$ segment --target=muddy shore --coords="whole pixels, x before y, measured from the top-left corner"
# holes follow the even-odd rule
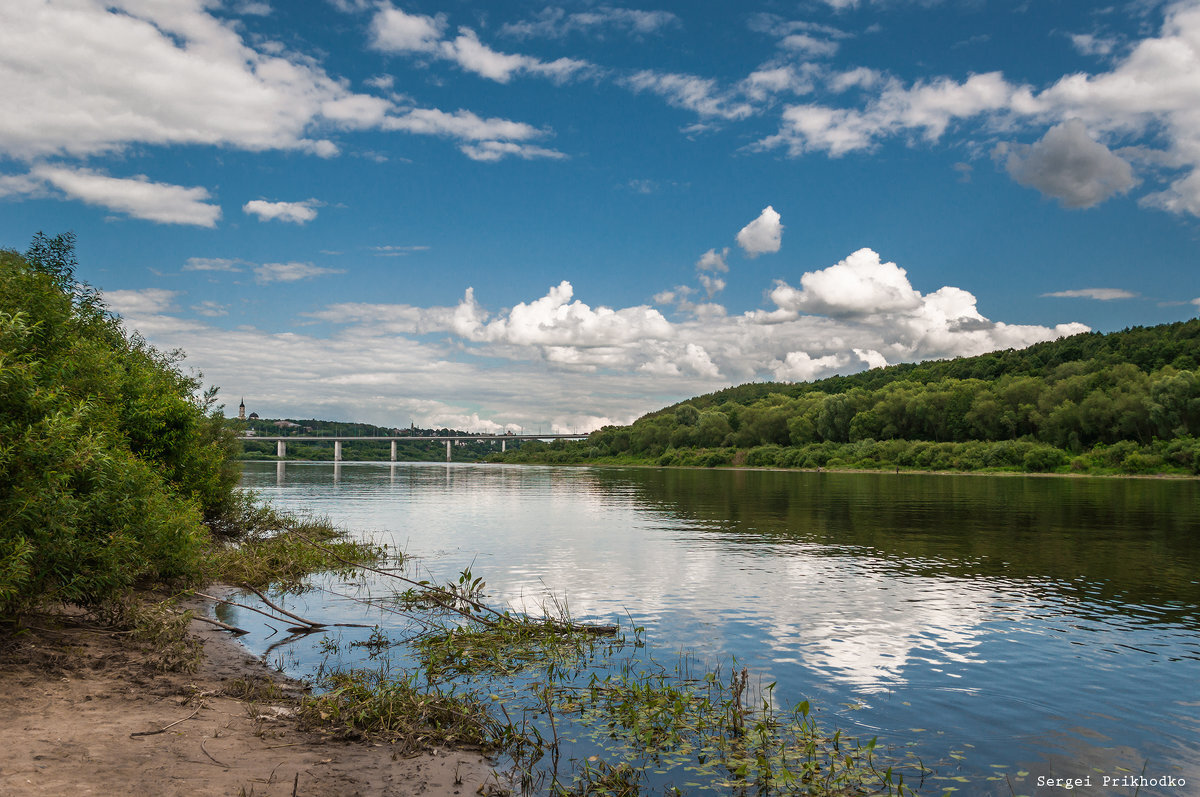
[[[48,618],[21,634],[0,639],[0,795],[136,795],[177,797],[243,795],[259,797],[287,796],[420,795],[435,797],[487,793],[495,782],[489,762],[477,752],[445,750],[404,757],[389,745],[341,740],[326,733],[301,730],[294,709],[304,685],[288,680],[248,653],[226,633],[192,620],[191,633],[203,643],[204,657],[196,673],[164,672],[155,666],[155,655],[123,634],[90,627],[83,617]]]

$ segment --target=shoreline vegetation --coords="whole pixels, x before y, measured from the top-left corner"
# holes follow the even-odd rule
[[[585,441],[530,442],[488,456],[485,461],[530,464],[574,464],[846,470],[1109,475],[1200,475],[1200,319],[1105,334],[1088,333],[1032,346],[966,358],[897,365],[805,383],[751,383],[700,396],[645,415],[628,426],[604,426]]]
[[[0,249],[0,644],[6,703],[20,720],[1,731],[0,782],[27,793],[53,794],[83,785],[96,772],[103,783],[167,794],[232,793],[229,778],[245,777],[240,794],[289,793],[332,794],[356,780],[362,750],[371,750],[377,793],[417,788],[433,794],[462,793],[461,757],[448,783],[396,781],[414,776],[401,759],[414,752],[462,749],[502,756],[491,784],[479,783],[479,793],[638,794],[651,790],[647,778],[666,761],[698,768],[718,790],[816,794],[913,793],[907,784],[928,774],[923,765],[820,727],[808,702],[787,708],[771,697],[771,687],[751,688],[748,671],[672,669],[624,655],[645,650],[638,630],[580,625],[558,606],[539,618],[487,606],[482,579],[465,571],[456,583],[437,585],[401,576],[402,556],[315,519],[283,515],[237,487],[239,442],[212,389],[180,368],[182,353],[163,353],[124,329],[93,289],[75,278],[74,236],[38,234],[25,254]],[[397,589],[369,602],[415,622],[421,633],[405,635],[417,666],[392,667],[390,652],[398,643],[379,629],[348,647],[367,650],[373,668],[335,662],[320,671],[311,694],[290,695],[284,678],[236,678],[221,686],[193,629],[199,621],[221,625],[193,600],[201,595],[267,614],[295,637],[325,634],[331,656],[340,650],[328,624],[283,609],[288,596],[310,589],[313,573],[391,577]],[[219,739],[238,743],[241,753],[303,747],[309,769],[292,769],[293,783],[276,778],[281,765],[249,775],[213,753]],[[570,717],[603,742],[594,755],[566,753],[558,728]],[[147,726],[146,701],[160,711],[166,700],[183,710]],[[153,737],[170,749],[147,771],[146,739]],[[219,727],[198,736],[196,716],[212,720],[215,706],[223,706]],[[201,593],[220,581],[232,584],[239,596]],[[249,725],[231,714],[227,697],[253,714]],[[212,777],[202,756],[230,776]],[[653,790],[678,795],[680,789],[660,783]],[[602,680],[589,667],[614,666]],[[330,764],[324,776],[310,767]]]

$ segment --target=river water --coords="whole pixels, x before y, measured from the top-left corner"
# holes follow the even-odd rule
[[[465,567],[486,580],[490,602],[535,611],[552,594],[577,618],[643,626],[648,642],[660,651],[691,651],[700,662],[738,661],[787,702],[812,701],[825,723],[919,757],[939,772],[921,793],[957,787],[962,794],[1061,794],[1050,778],[1087,778],[1084,794],[1135,794],[1130,777],[1148,779],[1139,794],[1200,794],[1200,481],[697,470],[559,468],[497,465],[246,463],[243,483],[283,509],[309,510],[407,553],[411,572],[436,581],[454,580]],[[266,631],[257,627],[246,645],[297,675],[310,675],[322,657],[314,638],[275,649]],[[303,597],[297,606],[323,618],[387,623],[358,604],[317,592]]]

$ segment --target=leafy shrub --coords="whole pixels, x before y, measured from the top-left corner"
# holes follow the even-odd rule
[[[211,406],[216,393],[197,397],[198,381],[181,373],[174,362],[135,336],[128,338],[92,289],[75,281],[72,236],[36,237],[27,257],[0,250],[0,619],[47,598],[93,606],[104,602],[141,580],[191,580],[201,575],[207,533],[201,521],[205,515],[215,518],[229,510],[238,473],[230,458],[236,443]]]

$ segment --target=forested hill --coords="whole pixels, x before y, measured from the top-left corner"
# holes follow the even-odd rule
[[[627,427],[604,427],[582,444],[529,445],[504,457],[504,461],[641,463],[716,466],[907,468],[943,470],[1010,470],[1094,473],[1200,473],[1200,320],[1105,334],[1092,333],[975,357],[899,365],[807,383],[752,383],[701,396],[646,415]]]
[[[1008,349],[971,357],[900,364],[870,370],[848,376],[839,376],[803,383],[756,382],[728,388],[681,402],[702,409],[730,402],[747,405],[771,394],[794,396],[809,392],[842,393],[855,388],[876,390],[892,382],[903,381],[924,384],[949,379],[995,380],[1005,376],[1051,377],[1064,363],[1084,363],[1087,373],[1121,363],[1131,364],[1147,374],[1169,366],[1184,372],[1200,369],[1200,318],[1187,321],[1148,327],[1131,327],[1119,332],[1103,333],[1090,332],[1036,344],[1024,349]],[[647,417],[676,410],[677,404],[651,413]]]

